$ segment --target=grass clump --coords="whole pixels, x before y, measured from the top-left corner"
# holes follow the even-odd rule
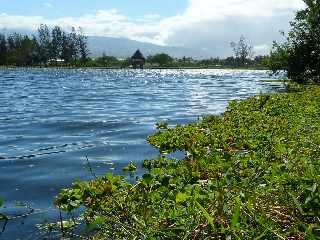
[[[231,102],[223,117],[209,116],[197,123],[171,128],[166,127],[148,138],[149,143],[159,149],[160,157],[145,161],[143,166],[150,170],[134,184],[127,183],[123,177],[108,175],[90,182],[77,182],[69,189],[62,191],[54,203],[61,209],[70,212],[81,206],[86,207],[83,216],[84,221],[90,228],[94,224],[93,239],[320,239],[320,87],[311,87],[304,91],[283,94],[261,95],[244,100]],[[165,158],[162,153],[172,153],[179,150],[186,152],[185,159],[179,161]]]

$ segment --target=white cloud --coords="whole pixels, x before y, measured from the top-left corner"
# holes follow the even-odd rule
[[[260,46],[256,52],[267,53],[266,49],[261,49],[261,46],[270,46],[275,39],[280,39],[279,30],[288,30],[289,22],[293,17],[295,11],[304,7],[303,0],[222,0],[190,0],[188,9],[181,15],[165,19],[159,24],[160,34],[157,36],[159,41],[170,45],[175,44],[196,48],[206,48],[211,49],[212,54],[221,55],[226,55],[230,54],[229,42],[237,40],[243,34],[250,39],[253,46]]]
[[[65,28],[76,27],[82,27],[85,33],[90,35],[122,37],[164,45],[177,45],[202,49],[211,49],[212,54],[219,55],[226,54],[230,41],[238,39],[242,33],[248,38],[252,40],[252,44],[256,46],[257,52],[263,52],[271,43],[273,39],[279,37],[278,30],[287,30],[289,20],[292,19],[294,11],[303,7],[303,0],[297,0],[199,0],[189,0],[189,6],[183,14],[163,19],[157,14],[151,14],[142,16],[138,19],[131,19],[117,11],[116,9],[100,10],[93,14],[89,14],[78,17],[66,17],[53,19],[49,19],[42,16],[16,16],[4,14],[0,14],[0,28],[25,28],[34,30],[42,23],[50,25],[59,25]]]
[[[186,12],[186,15],[198,21],[201,20],[225,19],[229,17],[270,17],[291,11],[295,10],[303,6],[303,2],[300,0],[235,0],[190,0],[190,5]]]
[[[46,20],[44,17],[40,16],[31,16],[33,17],[27,16],[9,15],[5,13],[1,13],[0,16],[0,28],[20,29],[24,29],[33,30],[37,28],[40,24],[46,22]]]

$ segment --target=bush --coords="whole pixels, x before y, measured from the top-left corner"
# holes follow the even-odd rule
[[[275,43],[271,52],[268,67],[275,73],[282,70],[286,71],[289,79],[299,83],[303,83],[307,80],[311,80],[315,82],[320,82],[320,7],[319,0],[304,0],[307,6],[304,10],[297,12],[295,19],[291,23],[291,29],[284,43]]]

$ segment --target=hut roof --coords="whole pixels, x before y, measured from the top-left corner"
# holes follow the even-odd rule
[[[139,51],[141,50],[137,50],[131,58],[134,59],[141,59],[145,60],[145,58],[141,52]]]

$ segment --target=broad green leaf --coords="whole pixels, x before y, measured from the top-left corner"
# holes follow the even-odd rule
[[[210,215],[205,209],[205,208],[200,205],[196,200],[195,202],[196,204],[201,211],[204,215],[210,225],[211,225],[212,229],[215,229],[215,227],[213,219]]]
[[[240,210],[242,203],[240,199],[241,198],[237,198],[236,200],[236,204],[233,215],[232,214],[231,227],[234,228],[238,228],[239,226],[240,214]]]
[[[144,174],[142,178],[143,178],[143,182],[147,185],[150,185],[151,182],[153,178],[154,177],[150,174]]]
[[[184,193],[179,192],[176,196],[176,203],[183,203],[188,199],[188,195]]]

